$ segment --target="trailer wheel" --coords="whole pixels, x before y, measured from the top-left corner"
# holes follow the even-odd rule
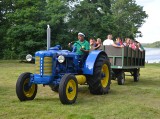
[[[94,71],[92,77],[91,75],[89,76],[88,77],[87,83],[89,84],[90,93],[95,94],[104,94],[108,93],[109,89],[110,89],[111,77],[111,72],[110,63],[106,56],[105,56],[101,54],[100,54],[96,60],[94,67]]]
[[[118,86],[119,85],[124,85],[125,83],[125,75],[124,71],[122,71],[118,74],[117,79]]]
[[[77,80],[75,76],[70,74],[65,74],[62,78],[60,82],[59,89],[59,97],[62,104],[71,104],[75,103],[77,97],[78,91],[78,84]]]
[[[138,82],[140,77],[140,72],[139,74],[140,70],[141,69],[135,69],[133,74],[134,80],[134,82]]]
[[[19,76],[19,77],[16,84],[16,91],[17,97],[18,97],[20,101],[33,100],[35,97],[37,93],[37,84],[29,84],[30,82],[30,77],[31,73],[27,72],[23,73]]]

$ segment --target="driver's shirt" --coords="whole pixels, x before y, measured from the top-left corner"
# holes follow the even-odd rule
[[[74,43],[74,45],[72,46],[76,47],[76,53],[80,55],[83,55],[85,53],[79,49],[83,48],[85,50],[89,50],[90,48],[89,42],[85,40],[82,42],[78,40],[79,41],[75,41],[78,43]]]

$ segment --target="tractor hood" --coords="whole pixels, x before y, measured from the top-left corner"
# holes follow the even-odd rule
[[[36,56],[49,57],[62,55],[66,57],[69,56],[69,57],[72,56],[78,56],[76,53],[68,51],[69,50],[46,50],[44,51],[38,51],[35,53],[35,57]]]

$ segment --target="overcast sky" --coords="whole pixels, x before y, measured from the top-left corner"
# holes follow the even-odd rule
[[[146,21],[143,25],[139,30],[141,31],[143,36],[142,38],[138,38],[137,40],[142,43],[152,43],[156,41],[160,41],[160,0],[136,0],[136,3],[139,5],[143,6],[144,10],[148,15],[149,16],[146,20]]]

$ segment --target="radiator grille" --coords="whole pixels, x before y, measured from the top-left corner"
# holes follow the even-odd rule
[[[44,63],[43,68],[44,66],[43,71],[44,75],[52,75],[52,57],[44,57]]]
[[[35,72],[36,74],[40,74],[40,57],[36,56],[35,59]]]
[[[35,73],[37,74],[44,75],[52,75],[52,57],[44,57],[44,60],[43,62],[43,58],[41,58],[37,56],[35,58],[35,71],[36,69]]]

